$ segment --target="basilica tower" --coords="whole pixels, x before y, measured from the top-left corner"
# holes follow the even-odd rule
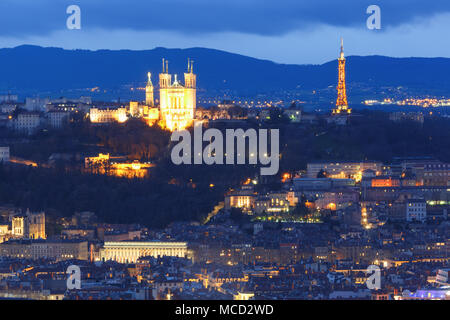
[[[196,106],[196,74],[194,74],[193,69],[193,65],[194,61],[188,59],[187,73],[184,73],[185,87],[185,93],[186,109],[188,110],[189,116],[189,117],[193,119],[195,114]]]
[[[148,81],[146,87],[146,105],[149,107],[154,107],[154,90],[153,85],[151,79],[151,74],[152,73],[148,72]]]
[[[168,61],[164,59],[162,59],[162,71],[159,75],[159,86],[160,100],[159,98],[160,106],[160,112],[168,103],[168,91],[171,84],[171,76],[168,72]]]

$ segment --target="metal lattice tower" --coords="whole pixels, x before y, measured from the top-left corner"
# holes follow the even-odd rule
[[[341,37],[341,47],[340,56],[338,60],[338,68],[339,72],[337,89],[338,93],[336,104],[336,108],[332,110],[334,114],[347,113],[351,113],[351,109],[348,108],[347,96],[346,91],[345,70],[345,66],[346,60],[344,54],[343,40]]]

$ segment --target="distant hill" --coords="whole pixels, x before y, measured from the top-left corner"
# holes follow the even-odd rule
[[[122,50],[66,50],[58,48],[45,48],[37,46],[25,45],[14,48],[0,49],[0,91],[42,90],[51,91],[92,87],[115,88],[129,84],[144,85],[147,71],[153,72],[153,82],[157,84],[157,75],[161,69],[161,58],[169,59],[169,71],[181,77],[186,68],[188,58],[195,60],[194,69],[198,76],[198,87],[207,90],[230,90],[251,93],[284,89],[292,89],[299,86],[309,89],[318,89],[337,84],[337,64],[336,60],[320,65],[295,65],[281,64],[217,50],[204,48],[174,49],[158,48],[140,51]],[[348,83],[364,83],[374,87],[391,86],[401,86],[431,88],[443,91],[450,89],[450,58],[393,58],[381,56],[350,56],[347,60]]]

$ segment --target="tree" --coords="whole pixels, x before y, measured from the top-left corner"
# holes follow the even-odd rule
[[[318,172],[317,177],[318,178],[326,178],[327,176],[327,172],[322,169]]]
[[[307,200],[305,196],[302,193],[300,201],[297,203],[293,211],[292,212],[293,215],[301,217],[305,217],[309,214],[309,210],[307,206],[306,205]]]
[[[275,124],[279,125],[282,124],[286,124],[290,122],[290,119],[284,114],[283,110],[277,107],[272,107],[271,109],[270,107],[269,118],[266,122],[270,124]]]

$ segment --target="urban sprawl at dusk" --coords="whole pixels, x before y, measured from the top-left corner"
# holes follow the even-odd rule
[[[41,47],[39,42],[0,50],[0,155],[0,300],[156,300],[262,302],[261,316],[277,314],[276,300],[449,300],[450,198],[450,86],[445,79],[450,59],[431,54],[421,58],[392,58],[371,54],[371,48],[329,21],[335,30],[332,50],[321,55],[332,58],[321,64],[285,64],[207,48],[132,50],[80,50]],[[366,6],[361,13],[361,26],[346,27],[387,38],[404,22],[391,23],[393,6]],[[185,303],[174,306],[171,315],[212,317],[212,313],[250,314],[247,306],[194,307]],[[68,24],[61,27],[69,35],[89,27],[88,11],[95,9],[81,3],[61,11]],[[386,12],[386,32],[378,19]],[[64,64],[69,68],[64,77],[60,70]],[[261,57],[265,57],[264,47],[260,47]]]

